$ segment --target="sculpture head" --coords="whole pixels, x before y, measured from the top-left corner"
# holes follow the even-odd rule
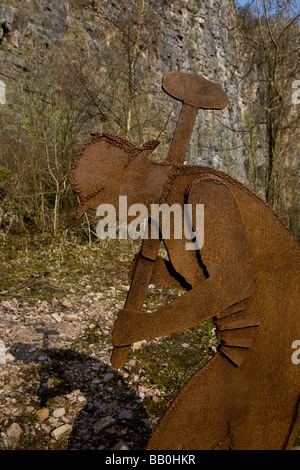
[[[118,199],[120,195],[128,197],[130,201],[139,202],[143,199],[145,200],[145,192],[147,192],[147,183],[145,179],[149,165],[154,164],[149,161],[148,157],[158,145],[159,141],[150,141],[139,147],[125,139],[113,133],[103,132],[98,132],[93,134],[91,139],[83,146],[76,156],[68,173],[68,178],[73,188],[80,198],[80,203],[76,215],[77,219],[81,217],[87,209],[91,208],[96,210],[99,205],[103,203],[109,203],[118,206]]]

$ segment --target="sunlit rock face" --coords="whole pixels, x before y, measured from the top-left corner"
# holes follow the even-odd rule
[[[148,42],[141,53],[135,67],[136,83],[148,73],[149,77],[149,86],[160,92],[162,74],[172,70],[199,74],[220,84],[230,96],[227,108],[222,111],[199,111],[194,132],[186,159],[187,164],[200,163],[223,170],[246,182],[248,177],[247,158],[247,149],[243,140],[244,104],[240,90],[242,67],[237,57],[234,31],[235,13],[234,0],[224,0],[220,2],[213,0],[176,0],[171,2],[164,0],[149,0],[144,15],[142,33]],[[36,47],[43,48],[45,52],[69,41],[74,41],[74,49],[79,48],[88,50],[99,55],[99,70],[103,53],[108,51],[114,39],[113,25],[124,29],[127,21],[135,15],[135,10],[130,11],[130,4],[124,0],[101,2],[101,8],[96,7],[97,2],[87,1],[76,2],[70,1],[27,0],[23,2],[12,0],[0,4],[0,67],[10,76],[9,70],[15,69],[27,71],[30,54],[34,56]],[[168,106],[175,122],[181,105],[164,96],[163,98]],[[152,29],[150,36],[146,29]],[[149,104],[156,106],[153,100]],[[117,53],[112,49],[111,54]],[[140,2],[136,1],[137,8]]]

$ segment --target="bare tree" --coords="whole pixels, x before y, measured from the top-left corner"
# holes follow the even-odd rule
[[[295,156],[299,151],[299,146],[295,145],[297,135],[299,140],[300,117],[292,102],[293,82],[299,77],[300,69],[300,32],[299,25],[300,11],[295,2],[291,0],[253,0],[244,8],[238,10],[238,26],[242,41],[245,67],[245,81],[248,85],[245,94],[248,102],[249,116],[248,122],[253,165],[257,162],[253,158],[253,138],[261,142],[264,149],[265,162],[264,179],[263,183],[267,202],[289,222],[289,209],[291,202],[291,195],[287,188],[290,184],[296,185],[296,181],[291,183],[292,168],[296,169],[295,164]],[[257,184],[257,168],[254,168],[253,174]]]

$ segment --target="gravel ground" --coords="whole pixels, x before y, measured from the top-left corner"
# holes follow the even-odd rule
[[[0,449],[37,449],[41,450],[54,449],[128,449],[132,450],[143,449],[154,425],[156,420],[150,421],[143,406],[143,401],[146,397],[158,402],[161,398],[161,392],[157,387],[149,385],[141,370],[136,372],[136,359],[130,359],[125,369],[115,370],[110,365],[111,343],[111,332],[117,309],[111,307],[109,300],[103,298],[102,293],[95,293],[79,298],[72,292],[66,298],[60,301],[54,298],[51,302],[39,301],[35,306],[25,302],[19,303],[17,299],[2,301],[0,308],[0,327],[5,336],[0,337]],[[114,298],[114,287],[110,287],[111,298]],[[142,346],[138,342],[133,348]]]
[[[122,307],[120,297],[125,296],[129,286],[125,285],[117,288],[111,286],[105,293],[95,292],[84,295],[76,295],[72,288],[65,298],[58,300],[54,297],[51,301],[21,302],[14,298],[0,302],[0,328],[3,333],[0,337],[0,450],[10,449],[23,450],[63,450],[67,449],[94,450],[142,450],[159,418],[161,403],[169,401],[168,392],[150,381],[136,356],[140,349],[162,340],[134,344],[127,364],[123,370],[113,369],[110,364],[112,327],[118,310]],[[190,346],[185,342],[178,346],[184,351]],[[299,437],[293,449],[300,450]]]

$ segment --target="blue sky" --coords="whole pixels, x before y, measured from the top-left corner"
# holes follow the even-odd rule
[[[248,3],[248,0],[236,0],[236,4],[239,6],[243,6]]]
[[[249,0],[236,0],[236,4],[239,6],[243,6],[247,4]],[[298,8],[300,5],[300,0],[296,0],[295,3]]]

